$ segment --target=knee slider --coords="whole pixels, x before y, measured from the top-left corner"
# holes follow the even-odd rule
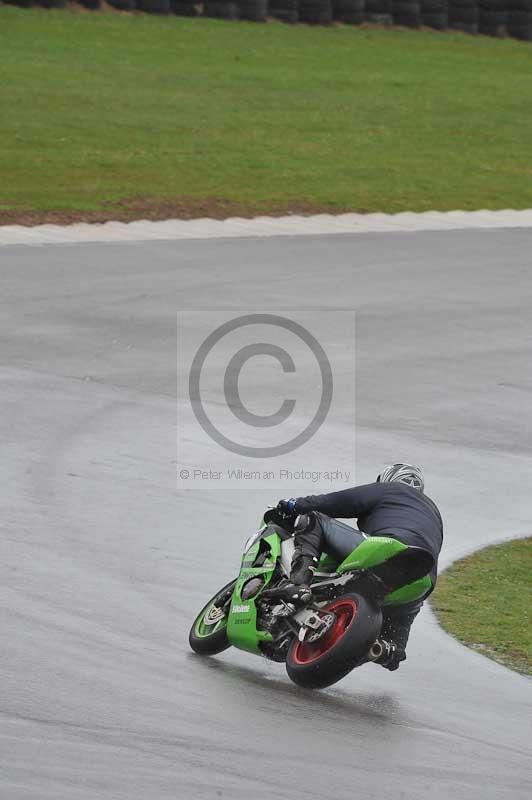
[[[310,513],[301,515],[295,520],[294,531],[295,546],[302,554],[318,558],[321,552],[321,544],[322,534],[318,519],[314,513]]]
[[[315,519],[313,513],[307,514],[302,514],[297,517],[295,521],[294,528],[294,534],[296,535],[310,531],[314,527]]]

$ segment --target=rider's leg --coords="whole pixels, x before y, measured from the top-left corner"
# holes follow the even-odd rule
[[[322,551],[322,541],[323,537],[321,523],[317,515],[310,513],[298,516],[294,529],[294,535],[295,551],[292,559],[290,579],[293,584],[308,586],[312,579],[312,575]]]
[[[295,544],[296,548],[292,562],[291,581],[296,584],[308,584],[322,552],[326,552],[339,562],[344,560],[364,538],[360,532],[348,525],[318,512],[311,512],[296,519],[295,532]]]
[[[297,517],[294,529],[294,539],[295,549],[291,564],[291,570],[288,584],[270,591],[270,595],[283,595],[293,601],[306,599],[311,596],[309,587],[321,554],[324,549],[340,562],[357,546],[357,535],[363,538],[356,530],[316,512],[312,512]],[[345,529],[336,537],[332,536],[331,531],[333,527]]]
[[[328,517],[320,513],[316,513],[321,525],[323,534],[322,545],[322,550],[326,552],[339,563],[343,561],[365,538],[361,532],[351,526],[336,519]]]

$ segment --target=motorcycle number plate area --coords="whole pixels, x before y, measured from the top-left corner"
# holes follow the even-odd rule
[[[232,645],[238,648],[252,652],[259,653],[256,626],[256,610],[255,603],[251,600],[244,601],[241,597],[241,593],[245,580],[239,579],[235,587],[230,609],[227,626],[227,632],[228,638]]]
[[[257,630],[257,609],[253,599],[245,600],[241,599],[241,591],[248,578],[237,580],[233,595],[227,625],[227,635],[231,644],[240,649],[260,655],[260,643],[264,641],[271,641],[271,633]]]
[[[261,642],[268,642],[273,639],[269,632],[257,630],[257,614],[256,601],[260,595],[250,598],[242,598],[242,591],[247,582],[254,577],[262,576],[266,587],[272,575],[281,552],[281,539],[275,532],[267,536],[262,535],[245,553],[242,561],[241,570],[234,589],[227,625],[227,635],[231,644],[240,649],[257,654],[261,654],[260,647]],[[267,558],[260,567],[252,567],[260,551],[266,545]]]

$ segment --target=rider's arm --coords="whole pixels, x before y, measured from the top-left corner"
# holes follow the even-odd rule
[[[367,513],[380,501],[385,490],[383,484],[377,483],[370,484],[321,495],[315,495],[297,498],[296,505],[297,512],[304,513],[311,511],[319,511],[331,517],[342,518],[357,518]]]

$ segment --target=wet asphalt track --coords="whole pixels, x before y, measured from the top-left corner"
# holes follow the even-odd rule
[[[530,750],[532,682],[464,648],[440,632],[427,608],[416,623],[406,664],[395,675],[369,664],[329,690],[308,694],[289,683],[282,667],[233,650],[204,661],[189,652],[186,638],[191,620],[205,599],[235,573],[244,539],[271,498],[266,486],[238,497],[204,493],[175,497],[175,312],[177,307],[217,304],[230,309],[353,306],[357,309],[357,481],[371,480],[380,461],[407,456],[426,465],[430,492],[442,508],[447,525],[443,564],[483,544],[532,531],[530,494],[532,414],[532,231],[513,231],[359,235],[339,237],[1,248],[0,256],[2,551],[0,561],[2,596],[1,797],[6,800],[164,800],[357,798],[529,798],[532,794]],[[346,459],[340,436],[336,456]]]

